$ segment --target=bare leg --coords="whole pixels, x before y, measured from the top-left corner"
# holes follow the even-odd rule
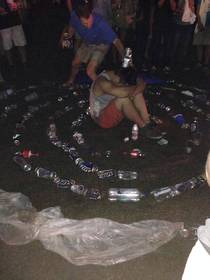
[[[80,58],[76,55],[73,61],[72,62],[71,70],[69,78],[64,84],[64,86],[71,86],[69,85],[73,84],[74,80],[75,80],[76,76],[78,73],[80,68],[81,62]]]
[[[146,124],[150,122],[150,116],[148,112],[147,108],[143,94],[144,93],[140,93],[136,95],[133,100],[133,103],[136,108],[141,116],[142,119]]]
[[[132,102],[129,98],[116,98],[115,102],[117,109],[124,113],[125,116],[131,121],[138,124],[139,127],[141,128],[145,126],[145,122],[142,119],[137,110]]]
[[[93,60],[91,60],[88,65],[87,68],[86,72],[89,77],[92,81],[95,81],[97,77],[96,70],[98,66],[97,62]]]
[[[27,61],[26,50],[25,46],[21,46],[23,47],[17,47],[19,53],[20,55],[21,61],[24,65]]]

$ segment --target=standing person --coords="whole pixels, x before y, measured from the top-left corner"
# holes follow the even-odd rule
[[[153,65],[152,69],[156,70],[159,67],[164,67],[164,70],[169,70],[168,66],[169,62],[169,57],[170,45],[172,29],[172,17],[176,7],[176,3],[175,0],[155,0],[155,4],[153,8],[152,17],[152,32],[151,55],[151,64]]]
[[[129,43],[128,36],[133,30],[135,26],[136,6],[137,8],[136,0],[113,0],[112,2],[112,6],[113,12],[112,10],[113,16],[113,27],[117,33],[122,42],[127,45],[130,46],[130,41]]]
[[[182,280],[209,280],[210,278],[210,218],[206,219],[205,225],[199,227],[197,231],[198,240],[197,241],[191,251],[186,264],[184,272],[182,276]],[[210,186],[210,151],[207,158],[207,160],[205,169],[205,173],[208,185]]]
[[[115,33],[104,19],[99,15],[92,12],[92,7],[91,2],[85,1],[80,4],[78,4],[75,11],[72,11],[71,16],[69,30],[69,34],[73,35],[76,31],[82,39],[82,44],[76,52],[75,57],[73,58],[70,75],[67,81],[63,86],[71,86],[74,82],[76,76],[79,70],[81,63],[87,64],[86,72],[90,79],[94,81],[97,76],[97,70],[109,49],[112,44],[116,47],[122,58],[124,55],[124,49],[123,45]]]
[[[93,0],[93,9],[94,13],[96,13],[100,15],[112,26],[112,9],[111,0]]]
[[[124,79],[119,67],[117,67],[110,65],[106,70],[101,73],[93,83],[90,90],[90,111],[92,119],[100,126],[103,128],[111,128],[116,126],[125,118],[135,123],[139,126],[141,135],[142,135],[150,139],[159,139],[163,136],[152,126],[150,122],[150,118],[144,98],[143,94],[146,85],[143,80],[137,85],[130,86],[122,84],[122,82]]]
[[[170,55],[170,64],[171,66],[175,66],[175,62],[179,62],[177,64],[182,67],[187,65],[187,61],[186,61],[189,48],[189,46],[191,41],[194,28],[194,24],[196,17],[194,13],[195,11],[195,1],[193,0],[176,0],[176,7],[175,12],[173,18],[173,33],[174,39],[173,37]]]
[[[137,69],[141,69],[144,68],[145,64],[145,58],[147,54],[146,54],[149,47],[149,38],[152,34],[152,16],[153,0],[138,0],[137,10],[136,17],[136,41],[134,51],[134,55],[135,65]]]
[[[70,15],[73,9],[74,10],[75,9],[77,4],[79,4],[77,3],[82,1],[80,0],[66,0],[67,9],[68,9]]]
[[[26,50],[25,45],[26,47],[26,40],[22,26],[17,3],[16,2],[3,0],[0,0],[0,34],[2,38],[3,48],[5,51],[8,63],[11,69],[15,68],[14,67],[14,60],[12,54],[13,43],[15,47],[16,46],[19,53],[21,62],[24,67],[25,68],[27,61]]]
[[[73,12],[72,11],[72,0],[66,0],[66,3],[69,13]]]
[[[197,65],[198,67],[202,67],[205,72],[206,70],[209,72],[210,49],[210,1],[208,0],[197,0],[197,7],[196,11],[197,19],[197,24],[195,30],[194,36],[193,45],[195,45],[197,50]]]

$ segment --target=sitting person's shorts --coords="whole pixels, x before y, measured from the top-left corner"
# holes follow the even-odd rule
[[[13,47],[13,43],[16,47],[21,47],[26,45],[26,40],[25,35],[23,30],[22,25],[17,25],[12,27],[11,27],[0,30],[0,33],[2,38],[2,42],[4,50],[9,50]]]
[[[102,44],[98,45],[88,45],[83,42],[79,48],[76,53],[76,55],[78,55],[82,63],[87,63],[91,60],[97,61],[96,62],[98,66],[103,60],[105,56],[109,49],[109,45]]]
[[[115,100],[112,100],[109,104],[108,106],[107,106],[102,110],[98,119],[97,122],[102,128],[111,128],[116,126],[121,122],[124,117],[123,113],[117,109],[115,102]]]

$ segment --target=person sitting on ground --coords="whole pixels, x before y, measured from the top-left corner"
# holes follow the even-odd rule
[[[124,56],[124,49],[123,45],[119,39],[116,34],[104,19],[99,15],[93,12],[92,11],[92,3],[89,1],[80,1],[75,10],[76,11],[72,11],[68,33],[73,36],[74,32],[78,33],[82,40],[82,44],[76,52],[75,56],[72,62],[70,75],[67,81],[63,86],[71,86],[74,82],[76,76],[79,70],[81,63],[88,64],[86,70],[87,74],[91,80],[95,80],[97,76],[96,72],[98,67],[104,58],[109,49],[109,48],[113,43],[117,49],[122,57]]]
[[[115,66],[111,65],[105,69],[106,70],[99,74],[96,80],[91,85],[89,101],[90,103],[90,113],[92,118],[97,124],[103,128],[111,128],[117,126],[121,122],[124,117],[135,123],[139,126],[141,135],[151,139],[161,139],[161,134],[150,124],[150,116],[148,112],[143,94],[146,84],[142,79],[137,85],[125,85],[120,82],[123,80],[122,70]]]
[[[183,275],[182,276],[182,280],[209,280],[210,278],[210,224],[210,220],[209,217],[206,221],[205,225],[199,227],[197,231],[198,240],[192,249],[188,258]],[[210,151],[209,151],[206,163],[205,174],[206,179],[209,186],[210,186]]]

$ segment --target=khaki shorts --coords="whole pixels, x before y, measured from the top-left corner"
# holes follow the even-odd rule
[[[5,50],[9,50],[13,47],[13,43],[16,46],[24,46],[26,45],[26,41],[24,33],[22,26],[23,25],[18,25],[0,30],[1,38],[2,36],[3,49]]]
[[[91,60],[92,60],[96,61],[98,65],[102,62],[107,52],[108,52],[109,46],[104,44],[96,45],[88,45],[84,43],[82,43],[82,44],[77,51],[76,54],[80,59],[82,63],[87,63]]]

